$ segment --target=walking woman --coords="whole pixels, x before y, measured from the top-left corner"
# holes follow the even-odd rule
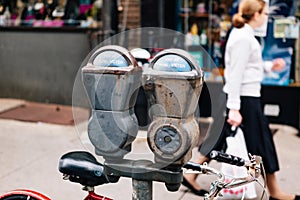
[[[297,195],[287,194],[280,189],[275,174],[279,169],[278,159],[271,132],[267,120],[262,111],[260,98],[261,82],[265,71],[278,70],[282,70],[285,65],[284,59],[276,59],[270,62],[263,62],[261,47],[254,35],[254,30],[264,24],[268,14],[266,11],[266,3],[262,0],[242,0],[239,6],[239,12],[233,18],[233,29],[230,34],[226,45],[225,56],[225,84],[223,90],[227,95],[227,100],[226,104],[227,110],[227,120],[225,123],[236,127],[242,124],[241,128],[244,134],[248,152],[254,155],[260,155],[262,156],[267,175],[267,185],[270,196],[270,199],[293,200],[293,199],[300,200],[300,196]],[[191,174],[186,174],[184,178],[183,184],[188,187],[196,194],[203,195],[203,191],[196,181],[197,175]],[[222,133],[214,149],[219,150],[226,140],[226,136]],[[206,153],[203,154],[200,148],[200,153],[207,156],[198,157],[198,159],[193,161],[198,163],[202,163],[209,160]]]

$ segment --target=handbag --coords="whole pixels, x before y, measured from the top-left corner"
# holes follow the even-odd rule
[[[248,160],[248,154],[244,137],[244,135],[241,128],[238,127],[236,131],[235,135],[228,136],[226,139],[227,147],[226,153],[243,158],[243,159]],[[224,189],[221,191],[222,197],[223,195],[222,199],[241,199],[245,198],[250,199],[256,198],[257,196],[255,188],[255,184],[254,182],[233,188],[228,189]],[[226,178],[225,179],[226,182],[230,182],[233,178],[239,178],[246,177],[247,175],[247,169],[244,167],[240,167],[223,163],[221,165],[220,171],[224,174]]]

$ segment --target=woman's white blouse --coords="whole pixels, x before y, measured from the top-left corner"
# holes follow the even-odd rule
[[[261,83],[264,74],[264,70],[271,71],[272,63],[265,64],[262,59],[262,54],[261,47],[254,35],[254,31],[250,25],[245,24],[245,26],[239,29],[235,27],[231,32],[227,42],[225,53],[225,72],[224,70],[225,81],[224,92],[228,94],[227,105],[228,109],[233,109],[240,110],[240,96],[245,96],[260,97]]]

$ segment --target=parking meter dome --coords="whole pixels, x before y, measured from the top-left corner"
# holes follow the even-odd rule
[[[110,50],[108,50],[101,53],[100,53],[93,58],[92,63],[94,65],[97,67],[127,67],[131,65],[132,65],[131,61],[126,59],[124,56],[120,55],[120,53],[116,51]]]
[[[167,49],[162,51],[157,54],[151,63],[152,68],[153,68],[160,71],[170,71],[171,68],[173,70],[171,71],[184,72],[196,70],[198,74],[202,74],[202,71],[199,65],[192,55],[190,55],[187,51],[180,49],[170,48],[172,49]],[[169,65],[170,69],[168,70],[167,70],[163,68],[159,69],[159,65],[167,65],[165,64]]]
[[[172,72],[187,72],[192,71],[192,69],[189,63],[183,58],[182,57],[175,54],[171,54],[164,56],[159,59],[153,64],[153,68],[154,70]]]

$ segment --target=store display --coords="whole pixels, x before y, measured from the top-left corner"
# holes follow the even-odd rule
[[[11,15],[8,7],[6,7],[4,12],[0,19],[0,25],[5,26],[9,26],[11,22]]]
[[[278,72],[274,72],[266,73],[264,79],[262,83],[268,85],[288,85],[294,81],[295,77],[291,76],[291,72],[295,69],[295,65],[293,62],[293,50],[295,47],[296,38],[299,36],[292,37],[293,32],[289,32],[293,27],[296,20],[289,20],[294,18],[296,10],[294,5],[296,5],[296,0],[287,1],[283,0],[278,0],[276,1],[270,1],[270,9],[268,25],[268,33],[266,37],[262,38],[263,50],[263,57],[264,61],[271,61],[276,58],[283,58],[286,64],[283,70]]]
[[[41,0],[37,0],[34,4],[33,10],[35,18],[35,19],[40,20],[44,20],[46,15],[45,9],[45,5],[43,1]]]
[[[274,20],[274,38],[282,38],[283,40],[288,39],[297,39],[299,35],[299,25],[300,27],[299,21],[295,18],[297,17],[290,17],[286,18],[279,18]]]
[[[190,46],[191,44],[186,41],[186,46],[190,54],[194,57],[205,72],[205,80],[209,81],[218,82],[222,82],[223,63],[222,54],[224,47],[227,33],[231,26],[231,20],[228,16],[228,11],[231,6],[232,0],[228,1],[224,0],[208,1],[210,0],[192,0],[187,2],[186,0],[182,0],[182,6],[183,6],[180,10],[185,12],[180,14],[182,25],[182,30],[186,30],[186,27],[194,26],[196,24],[199,30],[197,35],[200,39],[200,45],[196,46]],[[204,58],[203,55],[209,54],[213,63],[209,63],[210,58]],[[185,34],[188,35],[189,33]]]
[[[203,29],[201,34],[200,37],[200,44],[205,48],[206,47],[208,43],[207,38],[206,31],[207,30]]]
[[[273,85],[288,85],[296,81],[299,73],[297,65],[299,65],[295,55],[298,51],[295,48],[299,33],[300,1],[294,0],[287,1],[283,0],[267,0],[269,18],[263,26],[254,31],[262,45],[264,61],[271,61],[277,58],[284,58],[286,65],[283,71],[266,73],[262,84]],[[237,12],[240,0],[223,1],[223,0],[214,1],[198,0],[182,0],[181,7],[181,10],[187,11],[180,15],[182,20],[182,27],[191,26],[196,24],[199,29],[200,45],[206,49],[215,63],[221,70],[224,66],[223,55],[222,55],[225,48],[227,34],[231,27],[231,16]],[[186,47],[192,44],[190,43],[186,43]],[[186,30],[184,27],[182,30]],[[191,52],[195,55],[195,52]]]
[[[198,3],[196,12],[201,13],[206,13],[205,4],[206,3],[200,2],[202,3]]]
[[[40,27],[54,27],[69,26],[88,27],[92,27],[94,28],[99,27],[99,23],[98,23],[101,19],[102,0],[12,0],[10,1],[0,1],[0,26],[17,26]]]
[[[185,45],[188,46],[200,45],[201,41],[199,36],[198,33],[198,29],[197,24],[194,23],[191,28],[190,32],[188,32],[185,36]]]
[[[53,18],[53,12],[55,9],[57,5],[57,2],[53,0],[47,0],[46,7],[45,15],[46,15],[45,19],[48,20],[54,19]]]

